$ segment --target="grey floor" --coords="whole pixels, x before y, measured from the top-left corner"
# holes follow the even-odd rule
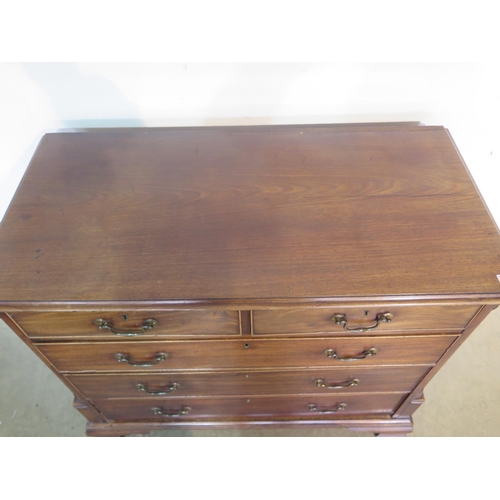
[[[433,436],[500,436],[500,307],[485,320],[428,385],[425,392],[426,402],[414,415],[414,437]],[[77,410],[72,408],[72,394],[57,378],[5,324],[0,321],[0,436],[84,436],[86,421]],[[344,430],[321,429],[307,430],[275,430],[234,431],[164,431],[151,433],[150,436],[357,436],[373,436],[370,434],[353,434]]]

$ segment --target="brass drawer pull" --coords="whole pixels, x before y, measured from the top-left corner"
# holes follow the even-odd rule
[[[381,322],[389,323],[393,320],[394,315],[390,313],[378,313],[375,319],[375,324],[371,326],[367,327],[357,327],[351,328],[347,327],[348,322],[347,318],[345,314],[334,314],[330,319],[336,323],[334,324],[341,324],[344,330],[354,332],[365,332],[377,328]]]
[[[143,334],[147,331],[153,329],[157,324],[158,326],[158,321],[152,318],[143,320],[143,325],[141,330],[118,330],[114,328],[112,321],[101,319],[94,319],[93,321],[95,325],[97,325],[100,330],[107,330],[114,334],[114,335],[131,337],[132,336],[138,336]]]
[[[183,406],[181,409],[177,410],[165,410],[161,407],[156,407],[152,408],[153,413],[156,415],[170,417],[178,417],[183,416],[187,414],[191,411],[191,407]]]
[[[317,405],[315,404],[310,404],[309,407],[309,411],[314,412],[325,414],[337,413],[338,411],[342,411],[346,409],[347,405],[348,404],[342,403],[336,405],[336,407],[331,409],[319,410]]]
[[[334,385],[327,385],[323,379],[319,379],[315,381],[315,385],[318,387],[330,389],[339,389],[358,386],[360,382],[359,379],[353,379],[343,383]]]
[[[371,348],[366,350],[359,356],[355,356],[339,357],[334,349],[328,349],[323,352],[330,358],[336,359],[340,361],[353,361],[365,359],[367,357],[374,356],[378,353],[376,348]]]
[[[145,384],[139,383],[137,384],[136,385],[136,389],[140,392],[145,392],[149,394],[156,395],[165,395],[169,394],[169,393],[179,389],[179,384],[175,383],[170,384],[168,387],[158,391],[153,391],[149,389],[148,388]]]
[[[167,359],[168,355],[167,353],[158,353],[155,358],[155,361],[137,362],[131,362],[129,354],[117,353],[114,355],[118,362],[125,362],[132,366],[147,367],[153,366]]]

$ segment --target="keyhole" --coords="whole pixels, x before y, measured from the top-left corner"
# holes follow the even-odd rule
[[[127,315],[123,315],[123,319],[124,321],[128,321],[129,317]]]
[[[369,310],[365,310],[364,313],[365,316],[367,316],[369,312]]]
[[[249,348],[249,344],[247,343],[245,343],[244,346],[245,349],[248,349]]]

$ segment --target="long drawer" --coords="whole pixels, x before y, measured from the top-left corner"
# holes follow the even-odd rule
[[[141,342],[42,343],[36,344],[38,349],[62,372],[115,371],[119,372],[144,370],[151,371],[219,369],[284,368],[323,366],[324,367],[341,366],[346,364],[369,365],[434,364],[457,337],[453,335],[417,336],[393,337],[325,338],[287,340],[283,339],[235,340]]]
[[[285,417],[290,416],[320,418],[341,418],[359,414],[368,415],[392,414],[407,394],[390,394],[321,396],[317,395],[305,396],[284,396],[258,397],[177,399],[153,398],[149,400],[141,399],[112,399],[98,400],[94,402],[96,406],[107,419],[118,421],[126,421],[143,420],[160,421],[185,420],[215,417],[223,417],[228,419],[242,417]]]
[[[93,400],[107,398],[152,398],[161,395],[172,399],[205,396],[229,396],[303,394],[325,394],[375,392],[410,392],[427,372],[429,366],[412,366],[372,367],[355,366],[324,369],[290,370],[283,370],[256,372],[212,372],[148,374],[144,373],[103,375],[99,374],[68,375],[67,379],[86,397]]]
[[[56,338],[72,338],[109,339],[125,337],[129,339],[180,336],[235,336],[240,334],[239,311],[201,310],[172,310],[134,311],[120,310],[122,311],[94,312],[21,312],[10,315],[31,339]]]
[[[253,335],[298,334],[329,333],[343,335],[358,335],[392,333],[399,332],[408,333],[437,331],[443,333],[463,330],[479,309],[478,305],[392,305],[376,306],[368,304],[364,306],[339,306],[334,308],[257,310],[252,312]]]

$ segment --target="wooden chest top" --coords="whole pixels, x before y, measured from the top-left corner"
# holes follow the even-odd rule
[[[458,297],[463,298],[500,298],[500,237],[447,130],[442,127],[404,126],[294,126],[106,130],[77,133],[45,134],[0,228],[0,305],[21,303],[100,301],[172,301],[302,299]]]

